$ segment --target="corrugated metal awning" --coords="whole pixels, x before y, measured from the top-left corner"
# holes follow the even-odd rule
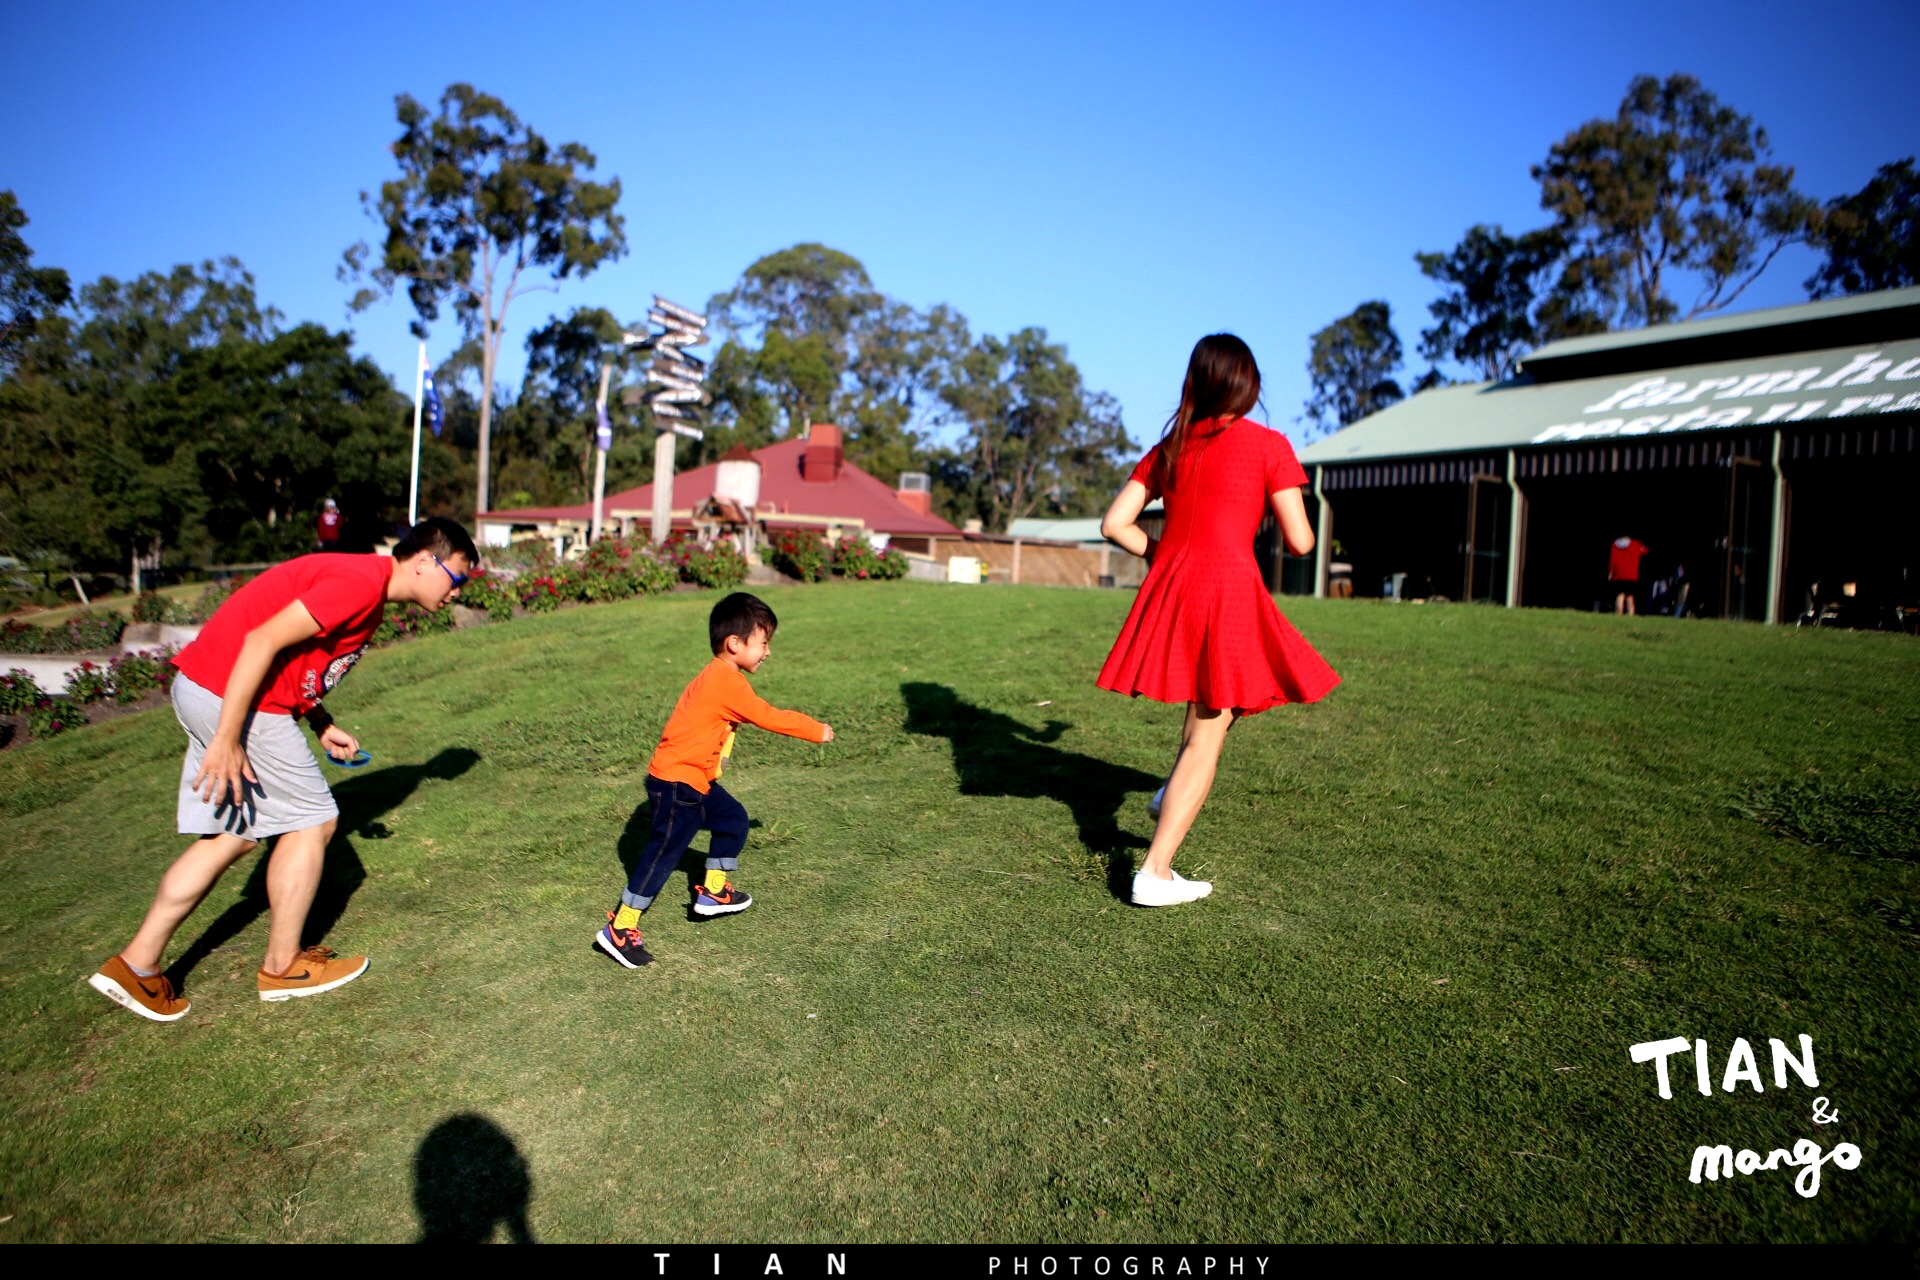
[[[1393,406],[1299,451],[1306,466],[1398,460],[1510,448],[1581,446],[1603,440],[1665,441],[1768,426],[1807,423],[1852,428],[1885,416],[1920,414],[1920,340],[1907,340],[1562,382],[1537,383],[1527,380],[1438,388]]]

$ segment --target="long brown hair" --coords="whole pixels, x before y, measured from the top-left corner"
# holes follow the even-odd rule
[[[1179,407],[1169,420],[1160,444],[1159,475],[1162,490],[1171,487],[1178,459],[1195,424],[1217,418],[1238,419],[1259,401],[1262,380],[1252,351],[1243,340],[1229,333],[1205,335],[1194,347],[1183,384]]]

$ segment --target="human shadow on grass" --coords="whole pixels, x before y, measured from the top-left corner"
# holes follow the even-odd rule
[[[481,760],[479,753],[466,747],[446,748],[424,764],[388,766],[336,782],[331,788],[340,812],[334,836],[327,847],[321,881],[307,915],[302,946],[322,942],[342,916],[349,901],[367,876],[351,838],[387,839],[392,833],[379,819],[406,802],[425,780],[458,778]],[[272,845],[270,839],[251,855],[253,863],[239,901],[225,910],[165,971],[177,990],[184,991],[186,978],[205,957],[230,941],[270,909],[266,880]]]
[[[620,865],[623,887],[631,878],[634,869],[645,852],[650,836],[653,811],[650,797],[641,801],[631,814],[617,842],[616,855]],[[690,846],[684,853],[675,871],[687,875],[687,896],[686,914],[690,922],[704,924],[723,917],[702,916],[692,911],[693,888],[702,881],[706,873],[705,862],[709,850]],[[748,831],[759,830],[763,825],[759,819],[749,817]],[[750,841],[742,856],[751,856]],[[710,841],[710,834],[703,832],[696,840],[704,837]]]
[[[433,1128],[421,1142],[414,1159],[414,1201],[421,1225],[420,1244],[469,1244],[490,1242],[502,1226],[513,1243],[537,1243],[526,1221],[533,1187],[528,1163],[511,1138],[492,1121],[474,1112],[448,1117]]]
[[[907,732],[951,739],[960,795],[1053,799],[1070,807],[1082,844],[1107,860],[1109,890],[1117,897],[1130,900],[1134,850],[1149,842],[1119,827],[1116,815],[1130,792],[1155,790],[1163,780],[1156,775],[1051,746],[1072,725],[1051,719],[1039,730],[1009,716],[970,704],[945,685],[909,681],[900,685],[907,709]]]

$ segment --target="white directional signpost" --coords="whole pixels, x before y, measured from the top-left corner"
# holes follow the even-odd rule
[[[597,541],[602,534],[606,461],[612,438],[611,426],[606,407],[612,368],[611,361],[603,364],[596,406],[597,423],[596,438],[597,443],[592,514],[589,541]]]
[[[670,530],[676,435],[702,440],[699,407],[711,401],[702,385],[708,363],[687,353],[687,348],[705,346],[707,318],[655,295],[647,320],[663,331],[646,335],[626,334],[626,342],[654,352],[648,374],[649,386],[644,396],[661,428],[656,441],[651,535],[656,544],[664,543]]]

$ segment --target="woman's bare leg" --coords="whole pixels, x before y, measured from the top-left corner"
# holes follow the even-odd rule
[[[1189,704],[1180,751],[1166,788],[1155,833],[1140,870],[1161,879],[1171,878],[1171,863],[1193,823],[1212,786],[1226,733],[1235,718],[1230,712]]]

